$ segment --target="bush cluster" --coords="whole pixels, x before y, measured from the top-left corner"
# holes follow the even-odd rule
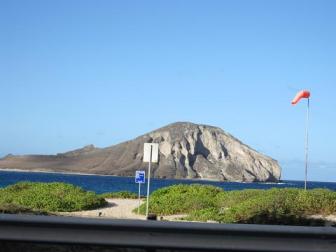
[[[44,211],[38,210],[34,210],[30,208],[29,208],[14,204],[5,204],[7,203],[0,205],[0,213],[5,214],[24,214],[43,215],[51,215],[51,213]]]
[[[220,188],[194,184],[196,185],[177,185],[157,190],[151,195],[150,202],[150,212],[162,215],[181,214],[188,214],[187,220],[198,221],[216,221],[222,223],[244,223],[269,224],[311,225],[313,221],[306,216],[313,215],[327,215],[336,213],[336,192],[325,189],[320,189],[306,190],[291,188],[285,188],[281,189],[275,188],[267,190],[253,190],[229,191],[225,192]],[[145,207],[144,203],[140,208],[140,212],[144,213]],[[315,224],[320,224],[317,220]]]
[[[100,194],[101,197],[106,198],[110,198],[127,199],[134,199],[138,198],[138,195],[135,193],[134,193],[127,191],[120,191],[118,192],[111,192]]]
[[[326,215],[336,213],[336,192],[324,189],[306,190],[290,188],[278,189],[274,188],[269,190],[261,190],[254,195],[251,192],[250,196],[241,201],[237,201],[233,204],[226,204],[226,202],[221,200],[218,201],[219,211],[217,216],[213,216],[217,221],[227,223],[247,223],[270,224],[305,224],[309,223],[307,216],[316,214],[321,215]],[[227,197],[233,196],[234,193],[227,192]],[[242,191],[243,194],[247,195],[246,192]],[[221,207],[225,205],[225,209]]]
[[[150,206],[149,210],[150,212],[163,215],[180,214],[190,213],[194,210],[198,210],[213,206],[214,206],[214,200],[215,196],[224,191],[220,188],[208,185],[201,185],[197,184],[189,185],[184,185],[180,184],[168,187],[162,188],[155,191],[150,195]],[[145,203],[140,206],[140,213],[145,214],[146,203]]]
[[[4,208],[3,212],[12,211],[17,208],[17,212],[38,211],[47,212],[76,211],[93,209],[104,206],[107,202],[101,197],[92,192],[83,190],[82,188],[70,184],[60,183],[47,183],[25,182],[19,182],[19,183],[0,189],[0,211]]]

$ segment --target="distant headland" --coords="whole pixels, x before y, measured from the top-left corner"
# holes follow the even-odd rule
[[[143,161],[143,144],[152,142],[159,143],[159,162],[153,165],[153,175],[157,178],[181,178],[244,182],[278,182],[281,175],[281,169],[277,161],[254,150],[220,128],[186,122],[177,122],[158,129],[129,141],[105,148],[97,148],[91,144],[83,148],[55,155],[8,155],[0,160],[0,169],[17,169],[31,171],[41,171],[98,174],[124,176],[133,176],[136,169],[146,169],[147,165]]]

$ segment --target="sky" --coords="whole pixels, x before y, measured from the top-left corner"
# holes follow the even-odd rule
[[[304,148],[306,100],[293,107],[290,102],[299,90],[306,89],[311,91],[311,100],[308,179],[318,181],[336,181],[335,131],[336,127],[336,45],[336,1],[285,1],[204,1],[190,0],[116,1],[88,1],[82,0],[34,1],[1,0],[0,8],[0,157],[10,154],[54,154],[78,148],[90,144],[100,147],[104,147],[128,140],[155,129],[177,121],[186,121],[217,126],[230,133],[255,149],[278,160],[283,168],[283,179],[304,179]]]

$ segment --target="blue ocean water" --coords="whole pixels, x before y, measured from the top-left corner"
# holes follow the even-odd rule
[[[127,191],[138,192],[138,184],[135,183],[134,177],[103,176],[95,175],[85,175],[69,174],[53,173],[31,172],[5,171],[0,171],[0,187],[4,187],[21,181],[40,182],[61,182],[70,183],[81,187],[85,189],[99,193],[121,191]],[[181,180],[173,179],[151,179],[150,190],[151,192],[160,188],[176,184],[196,184],[194,183],[211,185],[223,188],[225,190],[261,189],[280,188],[290,187],[299,188],[304,188],[304,181],[289,181],[285,180],[280,183],[250,183],[228,182],[220,182],[200,180],[189,180],[185,179]],[[327,188],[336,191],[336,182],[310,182],[306,185],[309,189],[318,188]],[[141,187],[142,195],[146,195],[147,184],[142,184]]]

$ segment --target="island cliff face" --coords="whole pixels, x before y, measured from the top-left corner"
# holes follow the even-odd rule
[[[8,156],[0,160],[0,168],[5,168],[31,170],[63,172],[74,172],[126,176],[134,176],[135,170],[146,169],[147,164],[143,163],[143,143],[159,143],[159,162],[153,165],[152,175],[157,178],[192,178],[228,181],[240,181],[253,182],[260,181],[275,182],[279,180],[281,175],[281,169],[276,161],[252,149],[221,129],[216,127],[183,122],[179,122],[164,127],[129,141],[105,148],[96,148],[92,145],[76,150],[55,155],[44,155]]]

